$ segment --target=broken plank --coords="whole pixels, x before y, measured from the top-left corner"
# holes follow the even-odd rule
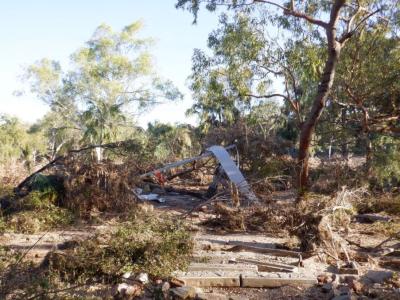
[[[252,276],[242,275],[242,287],[253,288],[273,288],[285,286],[292,286],[296,287],[298,286],[309,287],[314,286],[317,282],[316,278],[288,278],[266,277]]]
[[[276,255],[274,256],[290,257],[299,258],[300,256],[304,258],[305,254],[300,252],[293,251],[280,249],[266,248],[254,246],[242,245],[237,245],[230,248],[226,250],[228,251],[237,252],[244,251],[248,251],[258,253]]]
[[[276,263],[261,261],[250,259],[245,259],[239,258],[235,260],[243,263],[247,263],[256,265],[258,269],[258,271],[263,272],[267,272],[271,271],[276,272],[297,272],[298,268],[294,266],[286,264],[280,263]]]

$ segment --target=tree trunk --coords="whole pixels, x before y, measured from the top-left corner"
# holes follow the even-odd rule
[[[311,111],[308,117],[301,127],[300,140],[298,163],[300,168],[299,175],[299,186],[301,190],[305,190],[308,186],[309,166],[309,152],[311,143],[315,129],[324,107],[333,83],[335,73],[335,69],[340,55],[341,45],[333,39],[334,40],[329,43],[329,54],[325,65],[324,72],[321,79],[316,97],[313,103]],[[329,36],[333,35],[328,32],[328,40],[333,40]]]
[[[337,34],[337,28],[336,28],[339,17],[339,13],[341,9],[345,4],[346,0],[336,0],[333,5],[330,14],[330,21],[325,27],[328,46],[328,55],[320,82],[318,88],[317,94],[313,102],[311,110],[307,118],[301,127],[298,162],[299,170],[299,178],[298,183],[301,193],[306,190],[308,186],[309,168],[309,152],[315,129],[324,107],[328,96],[333,84],[336,66],[339,58],[342,44],[336,40]]]

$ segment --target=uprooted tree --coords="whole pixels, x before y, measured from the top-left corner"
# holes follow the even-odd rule
[[[391,22],[391,14],[395,14],[395,9],[398,4],[391,1],[347,1],[343,0],[327,1],[286,1],[280,2],[261,0],[248,1],[244,0],[236,1],[215,0],[205,1],[179,0],[175,7],[187,9],[194,14],[196,23],[198,11],[203,2],[208,10],[213,11],[222,6],[241,14],[247,15],[265,28],[269,26],[275,26],[286,31],[280,38],[289,41],[294,44],[306,41],[309,45],[325,49],[317,54],[317,60],[322,60],[323,68],[318,77],[309,107],[304,114],[304,119],[300,119],[300,130],[298,164],[298,183],[301,191],[307,189],[309,173],[309,161],[310,149],[316,128],[331,91],[335,76],[335,71],[343,49],[347,41],[363,27],[372,27],[379,23]],[[294,111],[300,112],[300,105],[294,96],[297,91],[293,93],[279,94],[271,93],[259,95],[253,95],[253,98],[263,98],[280,97],[287,101]],[[268,72],[280,76],[280,72],[272,69]],[[248,51],[251,51],[252,44],[246,44]],[[246,87],[253,91],[255,87],[250,84]],[[293,84],[295,80],[286,81],[287,85]],[[236,41],[239,47],[241,41]],[[244,97],[243,93],[238,95]],[[291,72],[284,72],[290,75]],[[269,67],[268,63],[265,67]]]

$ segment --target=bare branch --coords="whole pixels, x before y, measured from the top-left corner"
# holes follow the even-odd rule
[[[246,97],[250,97],[260,99],[264,98],[266,99],[276,97],[281,97],[285,99],[286,100],[288,100],[288,97],[282,94],[276,93],[273,94],[265,95],[244,94],[240,94],[239,96]]]
[[[355,29],[350,30],[351,26],[354,21],[355,17],[361,9],[360,9],[353,15],[349,22],[348,27],[348,31],[340,38],[338,42],[342,44],[344,43],[356,33],[360,27],[360,26],[364,24],[366,20],[367,20],[374,15],[380,11],[380,9],[375,10],[375,11],[370,13],[361,20],[354,28]]]
[[[283,11],[285,15],[290,15],[299,18],[304,19],[309,22],[316,25],[326,28],[328,27],[328,23],[318,19],[316,19],[302,12],[296,11],[294,9],[294,4],[292,0],[291,8],[290,9],[279,4],[271,1],[265,0],[253,0],[254,3],[262,3],[269,4],[273,6],[277,7]]]

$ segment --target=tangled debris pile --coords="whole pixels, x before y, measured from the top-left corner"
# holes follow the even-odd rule
[[[90,215],[90,211],[97,210],[101,212],[108,211],[124,211],[135,203],[136,198],[132,191],[138,182],[137,176],[139,171],[135,165],[130,164],[98,163],[85,163],[78,159],[72,159],[65,163],[63,168],[57,172],[64,180],[65,193],[62,198],[61,205],[71,210],[84,217]]]
[[[148,274],[152,282],[168,277],[172,271],[186,267],[193,248],[191,237],[182,224],[164,216],[156,216],[143,212],[129,215],[128,220],[111,227],[83,241],[68,244],[62,249],[51,251],[41,265],[37,266],[23,262],[21,259],[11,260],[1,263],[0,296],[15,299],[26,299],[27,295],[42,299],[50,298],[54,291],[60,292],[58,297],[75,295],[72,288],[70,292],[68,286],[76,287],[97,284],[108,284],[117,285],[128,280],[132,284],[138,274],[142,285],[149,283],[149,279],[145,279],[141,273]],[[63,294],[65,288],[68,292]]]

